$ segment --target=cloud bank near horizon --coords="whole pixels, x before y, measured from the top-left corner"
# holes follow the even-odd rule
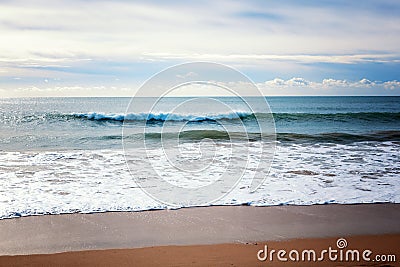
[[[295,77],[287,80],[277,78],[263,82],[255,83],[263,95],[268,96],[289,96],[316,95],[325,96],[338,95],[348,95],[393,96],[400,95],[400,81],[395,80],[389,81],[372,81],[365,78],[358,81],[353,82],[345,80],[337,80],[330,78],[319,81],[311,81],[304,78]],[[134,96],[140,85],[132,87],[104,86],[43,86],[39,87],[35,86],[22,87],[6,90],[0,88],[0,93],[5,97],[17,97],[30,96],[34,97],[71,96],[82,96],[86,97],[93,96],[108,96],[130,97]],[[184,94],[177,94],[171,96],[225,96],[224,92],[216,92],[212,90],[216,87],[209,87],[205,86],[202,88],[197,85],[192,87],[190,85],[183,90]],[[245,82],[227,82],[225,83],[216,83],[220,86],[233,89],[242,89],[250,85]]]
[[[400,75],[400,2],[394,0],[336,1],[320,1],[290,0],[283,3],[272,1],[217,1],[205,0],[187,3],[180,1],[158,1],[134,2],[121,0],[113,1],[56,0],[51,2],[42,0],[31,2],[19,0],[10,0],[0,2],[0,33],[3,40],[0,44],[0,88],[2,96],[13,95],[41,95],[98,94],[126,94],[132,88],[138,86],[153,74],[172,65],[190,61],[211,61],[230,65],[243,72],[257,83],[290,94],[324,93],[326,89],[331,94],[398,94],[398,82]],[[371,84],[359,83],[366,77]]]

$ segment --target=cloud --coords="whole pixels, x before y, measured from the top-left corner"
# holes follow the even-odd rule
[[[322,83],[322,87],[323,86],[331,87],[330,86],[336,87],[343,86],[341,87],[346,86],[350,85],[349,84],[346,80],[340,80],[340,79],[338,80],[330,78],[328,79],[323,79]]]
[[[370,86],[375,84],[375,83],[365,78],[364,78],[360,80],[359,83],[361,85],[366,86]]]
[[[383,83],[383,86],[388,89],[392,90],[399,89],[400,87],[400,81],[395,80],[393,81],[387,81]]]
[[[228,55],[220,54],[183,54],[153,53],[144,53],[144,55],[155,60],[182,60],[203,61],[208,60],[208,61],[231,62],[251,62],[255,64],[264,64],[268,61],[280,62],[285,61],[299,63],[322,63],[345,64],[370,63],[400,63],[400,54],[360,54],[338,55],[307,55],[301,54],[297,55],[293,54],[283,54],[279,55],[269,54],[232,54]]]
[[[258,83],[258,85],[276,87],[300,87],[323,88],[329,88],[346,87],[350,89],[358,87],[375,87],[386,88],[390,87],[394,89],[400,88],[400,84],[397,80],[381,82],[382,81],[372,81],[366,78],[360,79],[362,80],[352,82],[344,80],[329,78],[324,79],[320,82],[316,81],[311,81],[304,78],[295,78],[297,77],[285,80],[278,78],[264,82],[265,83]]]
[[[180,74],[176,75],[176,77],[182,79],[197,77],[199,75],[196,73],[191,71],[191,72],[186,73],[184,74]]]
[[[293,78],[287,81],[286,82],[287,85],[292,86],[307,86],[311,84],[311,82],[306,80],[307,79],[301,78]]]
[[[271,85],[313,88],[314,83],[324,88],[351,86],[344,80],[356,80],[362,77],[371,77],[372,83],[358,82],[360,88],[379,86],[372,84],[374,80],[387,80],[387,89],[398,86],[392,80],[399,77],[400,55],[400,17],[396,11],[400,10],[400,2],[395,0],[363,1],[362,5],[341,0],[332,2],[322,1],[287,1],[283,2],[249,1],[220,1],[202,0],[194,2],[176,1],[108,1],[62,0],[49,2],[43,0],[33,1],[12,0],[1,2],[0,34],[5,41],[0,42],[0,77],[5,79],[9,86],[39,86],[33,81],[42,81],[47,78],[70,82],[59,86],[69,86],[83,83],[91,87],[104,83],[107,79],[120,80],[137,78],[134,82],[142,82],[165,67],[188,61],[212,61],[227,64],[241,69],[251,77],[254,73],[260,82],[275,77],[282,77],[286,80],[270,80]],[[327,77],[338,78],[317,83],[289,77],[311,77],[315,80]],[[21,77],[20,81],[11,79],[16,76]]]
[[[265,82],[266,85],[271,86],[271,85],[274,86],[281,86],[285,85],[285,80],[279,78],[275,78],[275,79],[268,81]]]
[[[395,95],[400,96],[400,81],[395,80],[387,81],[372,81],[366,78],[356,81],[351,81],[329,78],[324,79],[321,81],[313,81],[299,77],[295,77],[287,80],[278,78],[255,84],[261,91],[263,95],[269,96],[278,95]],[[15,89],[10,89],[0,88],[3,97],[20,96],[133,96],[140,85],[130,87],[116,86],[50,86],[50,82],[49,83],[45,82],[40,86],[19,87]],[[173,96],[197,95],[206,96],[212,95],[215,96],[232,95],[229,91],[221,88],[233,89],[241,94],[246,95],[246,90],[252,86],[249,82],[237,81],[239,82],[220,82],[215,86],[203,84],[188,85],[184,90],[179,90],[173,93]]]
[[[364,78],[358,81],[351,81],[329,78],[324,79],[321,81],[312,81],[301,78],[294,78],[286,80],[275,78],[275,79],[256,84],[265,95],[395,95],[400,96],[400,82],[396,80],[388,81],[372,81],[366,78]]]
[[[292,60],[302,62],[325,62],[390,61],[400,53],[399,43],[400,30],[396,25],[400,24],[400,16],[391,16],[389,21],[386,16],[387,10],[378,9],[379,3],[367,5],[363,8],[341,2],[334,4],[306,4],[302,1],[292,1],[288,4],[274,4],[256,1],[237,2],[227,1],[200,1],[196,3],[174,2],[167,5],[161,1],[136,2],[128,1],[100,1],[67,0],[51,2],[39,1],[32,3],[24,1],[7,1],[0,4],[2,15],[0,22],[0,33],[6,42],[1,42],[0,49],[4,54],[0,56],[10,55],[16,59],[30,57],[35,54],[45,54],[51,52],[54,57],[65,58],[65,55],[77,55],[90,58],[113,59],[128,57],[137,59],[141,57],[163,58],[162,54],[172,57],[184,57],[189,60],[197,55],[217,59],[219,57],[246,60],[251,58],[262,60]],[[391,0],[392,9],[399,8],[400,4]],[[360,50],[374,53],[360,53]]]

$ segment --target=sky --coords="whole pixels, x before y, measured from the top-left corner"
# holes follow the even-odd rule
[[[61,96],[131,96],[150,77],[166,68],[177,64],[196,61],[214,62],[228,65],[243,73],[256,84],[265,95],[400,95],[400,0],[355,1],[344,0],[328,1],[291,0],[287,1],[213,1],[209,0],[189,1],[130,1],[126,0],[108,1],[83,0],[53,1],[24,1],[0,0],[0,97]]]

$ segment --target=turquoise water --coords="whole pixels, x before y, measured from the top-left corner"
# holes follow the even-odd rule
[[[141,98],[135,111],[125,113],[131,98],[34,98],[0,99],[0,218],[7,218],[43,214],[53,214],[77,212],[126,211],[161,209],[168,207],[142,191],[135,182],[142,180],[150,183],[154,193],[175,194],[157,183],[157,176],[184,187],[200,187],[215,181],[224,172],[227,163],[231,164],[231,174],[241,173],[244,162],[248,162],[248,168],[235,188],[220,188],[222,198],[212,204],[219,205],[237,205],[245,203],[249,205],[262,206],[287,204],[298,205],[340,203],[400,202],[400,97],[267,97],[275,123],[270,121],[271,115],[259,99],[249,99],[251,111],[238,98],[216,98],[219,102],[228,107],[229,111],[219,112],[206,101],[174,113],[170,112],[172,108],[189,99],[179,98],[163,98],[150,113],[139,105],[156,101],[150,98]],[[201,147],[216,148],[213,164],[202,173],[191,176],[177,171],[163,155],[177,156],[176,163],[193,170],[201,161],[202,152]],[[259,147],[272,142],[276,148],[272,164],[267,168],[261,168],[254,178],[263,182],[256,192],[248,192],[249,184],[258,165]],[[177,207],[189,207],[191,203],[183,201]],[[266,131],[260,132],[260,124],[264,124]],[[180,144],[173,144],[178,135]],[[144,139],[149,146],[143,149]],[[276,131],[276,139],[271,137]],[[230,156],[232,150],[237,152]]]
[[[163,111],[180,102],[182,98],[167,98],[162,101],[157,110],[150,114],[145,111],[139,114],[124,114],[131,98],[21,98],[17,99],[0,99],[0,149],[5,150],[42,149],[90,149],[117,148],[121,146],[122,121],[126,119],[125,126],[138,133],[142,133],[143,120],[149,119],[148,125],[152,133],[160,132],[167,115]],[[366,141],[400,141],[400,97],[267,97],[275,120],[277,139],[283,142],[343,142]],[[258,129],[251,112],[240,113],[242,108],[240,101],[234,98],[216,98],[232,108],[232,114],[211,114],[207,111],[207,107],[196,107],[196,110],[188,110],[185,115],[181,113],[168,117],[172,122],[176,120],[178,126],[180,121],[185,120],[190,121],[185,131],[197,130],[204,131],[186,135],[191,136],[195,139],[201,139],[204,135],[208,138],[225,138],[215,120],[222,119],[226,123],[237,124],[235,111],[246,126],[246,132],[257,133]],[[265,111],[256,107],[254,112],[262,117]],[[154,101],[154,99],[143,99],[143,101]]]

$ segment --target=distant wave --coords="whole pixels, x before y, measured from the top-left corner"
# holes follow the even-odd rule
[[[396,123],[400,122],[400,113],[380,112],[341,113],[327,113],[329,114],[318,113],[252,113],[240,111],[234,111],[229,113],[211,114],[206,114],[202,115],[194,114],[156,113],[130,113],[126,114],[120,113],[102,113],[98,112],[78,113],[57,113],[35,114],[23,115],[22,117],[16,116],[5,118],[0,118],[0,122],[8,122],[14,120],[20,123],[30,123],[36,121],[42,122],[47,120],[54,121],[66,121],[78,119],[92,121],[105,121],[121,123],[122,122],[129,122],[146,121],[150,122],[177,121],[182,121],[203,122],[221,120],[241,120],[245,121],[249,120],[269,118],[273,115],[274,120],[278,123],[295,123],[330,122],[336,123],[341,122],[347,123],[360,122],[366,123],[387,122]]]
[[[74,113],[71,115],[77,118],[82,118],[90,120],[102,121],[106,120],[115,121],[172,121],[195,121],[199,122],[203,121],[226,120],[242,119],[254,115],[251,113],[238,111],[236,112],[225,113],[217,114],[199,115],[193,114],[185,114],[163,113],[139,113],[117,114],[109,113],[111,114],[93,112],[89,113]]]
[[[154,113],[131,113],[127,114],[99,113],[94,112],[88,113],[73,113],[72,116],[76,118],[81,118],[89,120],[102,121],[146,121],[194,121],[199,122],[203,121],[226,120],[235,120],[240,119],[244,120],[249,119],[270,117],[271,113],[253,113],[238,111],[235,112],[216,114],[201,115],[187,114]],[[350,122],[355,120],[370,121],[376,121],[387,122],[400,121],[400,113],[361,112],[359,113],[332,113],[328,114],[314,113],[272,113],[273,116],[276,121],[299,122],[306,121],[323,121],[321,120],[340,122]]]

